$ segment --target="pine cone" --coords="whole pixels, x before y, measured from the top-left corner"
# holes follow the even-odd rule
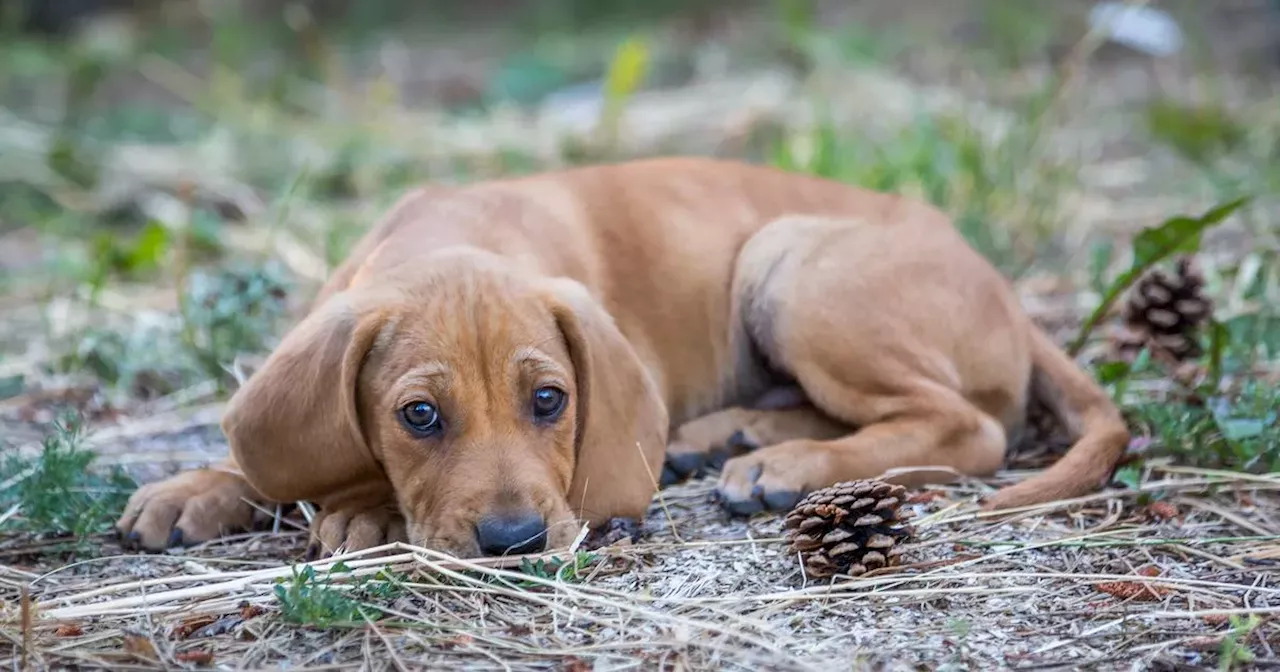
[[[799,553],[807,575],[816,578],[824,578],[839,574],[858,576],[870,570],[898,564],[903,551],[899,544],[913,533],[898,509],[905,496],[905,487],[874,480],[862,480],[839,483],[811,493],[798,503],[785,520],[791,551]]]
[[[1123,325],[1113,337],[1113,350],[1118,359],[1132,362],[1144,347],[1149,349],[1153,357],[1172,363],[1181,363],[1198,357],[1201,353],[1198,338],[1199,331],[1212,313],[1212,300],[1203,294],[1204,279],[1190,258],[1182,258],[1177,263],[1172,275],[1161,269],[1154,269],[1145,274],[1130,291],[1122,312]]]

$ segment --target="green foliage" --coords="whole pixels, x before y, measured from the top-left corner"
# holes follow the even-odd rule
[[[1240,149],[1248,136],[1243,124],[1235,115],[1216,105],[1195,106],[1162,99],[1150,103],[1145,111],[1148,130],[1154,138],[1164,143],[1185,159],[1193,163],[1202,164],[1214,161]]]
[[[81,333],[53,366],[59,372],[85,372],[129,394],[145,398],[164,395],[211,378],[224,387],[232,381],[226,368],[241,354],[257,354],[269,350],[286,313],[290,283],[278,263],[232,265],[215,269],[201,269],[189,275],[181,301],[180,318],[112,329],[89,329]]]
[[[1132,363],[1113,361],[1100,363],[1094,371],[1099,381],[1111,390],[1138,435],[1150,438],[1152,454],[1172,456],[1181,463],[1202,467],[1264,473],[1280,469],[1280,389],[1257,378],[1258,359],[1275,360],[1280,354],[1280,312],[1268,298],[1280,288],[1280,262],[1265,254],[1252,256],[1243,277],[1237,277],[1233,291],[1239,302],[1251,308],[1223,319],[1212,318],[1201,338],[1204,353],[1197,365],[1205,373],[1194,383],[1177,383],[1162,397],[1129,393],[1133,380],[1167,379],[1171,372],[1144,349]],[[1134,259],[1129,270],[1120,275],[1104,293],[1104,302],[1114,302],[1131,282],[1173,252],[1194,251],[1203,232],[1243,204],[1243,199],[1213,209],[1200,218],[1178,217],[1143,233],[1135,241]],[[1140,466],[1128,474],[1118,473],[1115,480],[1135,485],[1140,474]],[[1085,326],[1098,324],[1103,311],[1097,309]]]
[[[928,201],[951,215],[962,234],[974,247],[1005,272],[1015,273],[1030,265],[1038,255],[1035,245],[1051,234],[1056,222],[1056,199],[1066,175],[1062,166],[1033,158],[1030,129],[1024,128],[1000,140],[989,139],[962,117],[921,117],[885,139],[843,136],[832,124],[821,124],[812,131],[788,137],[774,149],[772,164],[785,170],[808,173],[880,191],[898,193]]]
[[[258,266],[237,265],[191,274],[181,305],[183,320],[182,340],[204,374],[225,381],[225,367],[241,354],[261,352],[269,348],[269,342],[285,312],[289,285],[279,264],[267,264]]]
[[[1251,380],[1244,383],[1240,389],[1214,393],[1207,390],[1183,392],[1170,399],[1136,401],[1124,409],[1140,433],[1152,437],[1154,453],[1173,455],[1182,463],[1210,468],[1231,469],[1256,473],[1269,473],[1280,469],[1280,390],[1261,382]]]
[[[1256,614],[1249,614],[1247,619],[1237,615],[1230,615],[1230,629],[1219,647],[1218,669],[1222,672],[1228,672],[1254,662],[1256,657],[1246,644],[1256,629],[1262,622],[1261,617]]]
[[[353,579],[342,585],[336,582],[340,575],[349,573],[350,569],[343,563],[337,563],[323,576],[319,575],[311,565],[293,569],[291,578],[278,580],[273,589],[283,619],[292,623],[321,628],[341,626],[357,626],[382,617],[383,612],[365,603],[370,600],[391,601],[401,594],[400,579],[385,569],[372,576]]]
[[[1129,268],[1113,280],[1103,294],[1102,300],[1085,321],[1076,339],[1068,348],[1072,354],[1078,353],[1096,326],[1107,314],[1116,301],[1148,270],[1172,255],[1192,253],[1199,250],[1202,233],[1226,220],[1234,212],[1248,202],[1249,198],[1239,198],[1211,209],[1198,217],[1181,216],[1173,217],[1156,226],[1144,229],[1133,241],[1133,259]]]
[[[0,527],[4,531],[70,538],[71,549],[82,551],[91,546],[89,536],[108,532],[137,485],[116,467],[102,475],[89,469],[96,455],[82,447],[82,425],[78,418],[65,418],[54,422],[51,432],[43,441],[41,453],[34,457],[7,455],[0,464],[0,509],[15,512]]]
[[[586,569],[597,563],[599,559],[598,555],[585,551],[578,551],[572,558],[567,560],[556,556],[548,558],[540,558],[534,561],[527,558],[523,559],[519,569],[523,573],[546,580],[577,581],[582,579]],[[531,588],[540,587],[534,582],[524,582],[522,587]]]

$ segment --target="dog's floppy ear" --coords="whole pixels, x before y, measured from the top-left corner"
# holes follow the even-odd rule
[[[569,507],[583,520],[595,526],[615,517],[642,519],[656,491],[668,434],[668,412],[655,384],[639,357],[605,310],[580,283],[559,278],[551,283],[549,304],[567,344],[574,368],[577,399],[575,447],[576,463],[568,497]]]
[[[229,401],[221,423],[233,456],[249,483],[268,499],[285,502],[331,498],[353,490],[362,490],[386,477],[363,436],[357,406],[358,375],[364,359],[386,320],[373,296],[342,292],[330,298],[297,324]]]

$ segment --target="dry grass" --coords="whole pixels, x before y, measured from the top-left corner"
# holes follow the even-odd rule
[[[276,615],[275,581],[289,578],[297,566],[280,562],[301,553],[301,535],[261,533],[158,556],[110,555],[50,570],[6,568],[0,578],[9,623],[0,634],[15,644],[26,642],[31,660],[44,669],[76,664],[152,670],[202,656],[244,667],[356,668],[583,669],[832,669],[852,662],[1026,668],[1182,661],[1193,665],[1221,649],[1235,617],[1260,616],[1248,642],[1272,659],[1280,634],[1280,587],[1271,579],[1280,555],[1280,476],[1252,477],[1157,466],[1142,486],[999,515],[977,512],[971,501],[983,484],[928,489],[912,497],[919,531],[904,565],[853,580],[808,583],[781,538],[777,518],[727,521],[708,500],[710,482],[696,482],[663,491],[664,508],[655,502],[639,544],[605,549],[576,575],[541,577],[512,569],[522,558],[462,562],[430,550],[401,544],[330,559],[311,565],[322,572],[340,561],[351,569],[333,584],[340,587],[392,567],[397,596],[364,604],[382,616],[322,629],[289,625]],[[27,625],[13,618],[29,598]],[[1153,496],[1161,504],[1140,506],[1135,500]]]

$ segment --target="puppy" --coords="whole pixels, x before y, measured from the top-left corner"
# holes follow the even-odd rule
[[[321,291],[312,309],[228,402],[222,426],[231,446],[229,461],[139,488],[117,526],[126,538],[149,550],[206,540],[251,523],[252,503],[311,501],[321,508],[311,530],[322,551],[355,550],[402,538],[464,557],[529,552],[570,544],[584,523],[596,529],[612,519],[641,519],[660,483],[677,481],[725,458],[716,491],[725,509],[736,514],[789,509],[804,493],[844,480],[885,476],[916,486],[945,472],[981,476],[995,472],[1022,428],[1030,399],[1043,400],[1074,436],[1072,449],[1049,470],[993,494],[985,506],[1001,509],[1083,494],[1105,483],[1128,441],[1127,427],[1109,397],[1028,319],[1006,280],[961,237],[944,214],[922,202],[759,166],[699,158],[664,158],[578,168],[454,187],[427,187],[404,196],[364,238]]]

